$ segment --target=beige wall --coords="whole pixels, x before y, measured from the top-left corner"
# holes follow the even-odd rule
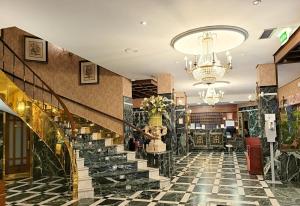
[[[276,75],[276,68],[275,64],[271,63],[269,64],[261,64],[257,65],[257,80],[258,86],[273,86],[277,85]]]
[[[158,74],[157,77],[157,88],[158,94],[162,94],[171,93],[173,92],[174,84],[174,79],[172,75],[167,73],[165,74]]]
[[[298,87],[298,83],[300,82],[300,77],[298,77],[298,78],[293,81],[292,81],[289,83],[279,88],[278,93],[278,97],[280,102],[285,96],[285,99],[290,96],[292,96],[298,93],[299,95],[300,93],[300,87]]]
[[[131,82],[127,79],[108,70],[100,67],[100,73],[99,84],[93,85],[79,85],[79,62],[82,58],[66,51],[48,42],[48,63],[27,62],[28,64],[53,90],[58,94],[77,101],[94,109],[102,111],[118,118],[123,119],[123,95],[131,97]],[[123,127],[122,123],[114,121],[105,117],[89,111],[77,105],[66,102],[67,105],[72,113],[82,116],[104,127],[121,134],[123,133]],[[17,28],[13,27],[4,30],[4,39],[7,43],[19,56],[24,57],[24,35],[31,35]]]

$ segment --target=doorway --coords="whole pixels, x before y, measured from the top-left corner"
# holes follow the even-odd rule
[[[5,127],[4,132],[4,143],[5,147],[4,148],[5,152],[4,163],[5,161],[4,168],[5,173],[4,178],[8,180],[9,179],[15,179],[19,178],[30,177],[31,166],[31,131],[29,127],[18,117],[5,112],[4,117],[4,123]]]

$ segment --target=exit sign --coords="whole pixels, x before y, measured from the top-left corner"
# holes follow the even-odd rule
[[[282,46],[284,44],[288,41],[289,37],[289,33],[288,35],[287,31],[282,32],[279,37],[279,39]]]
[[[284,28],[283,27],[280,31],[279,29],[278,35],[277,35],[279,39],[281,45],[284,45],[289,39],[292,33],[293,29],[294,28],[288,27]]]

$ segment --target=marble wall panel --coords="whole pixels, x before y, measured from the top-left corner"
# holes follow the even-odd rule
[[[124,97],[123,100],[123,106],[124,118],[123,116],[124,121],[128,122],[132,124],[133,124],[133,109],[132,98],[128,97]],[[129,149],[128,140],[129,142],[130,137],[133,137],[133,129],[127,125],[125,123],[124,126],[124,145],[126,149]]]
[[[177,139],[176,154],[179,155],[183,155],[187,154],[188,150],[187,145],[188,147],[187,140],[186,126],[185,123],[186,111],[185,106],[176,106],[175,110],[176,118],[176,133]]]
[[[65,176],[64,169],[63,169],[53,151],[50,150],[43,141],[39,141],[41,140],[35,135],[33,135],[33,176],[34,178],[38,178],[44,176]]]

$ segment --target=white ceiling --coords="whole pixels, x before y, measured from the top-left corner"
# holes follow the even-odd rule
[[[52,0],[45,1],[35,0],[1,0],[0,27],[16,26],[69,50],[115,72],[123,75],[131,79],[140,79],[149,78],[158,73],[173,73],[175,80],[175,90],[180,91],[186,91],[191,100],[199,101],[196,97],[199,89],[191,85],[195,82],[184,70],[183,54],[176,51],[170,46],[170,42],[173,37],[180,33],[193,28],[212,25],[230,25],[245,28],[249,33],[249,38],[239,47],[231,50],[234,69],[223,79],[232,82],[229,86],[223,89],[230,100],[237,101],[244,97],[246,101],[249,94],[255,91],[256,73],[255,69],[257,64],[270,63],[274,60],[272,55],[280,46],[277,37],[265,40],[257,40],[264,29],[300,25],[300,0],[263,0],[260,5],[254,6],[251,0],[138,0]],[[138,49],[136,53],[127,53],[123,51],[127,48]],[[141,26],[140,21],[147,21],[147,26]]]

